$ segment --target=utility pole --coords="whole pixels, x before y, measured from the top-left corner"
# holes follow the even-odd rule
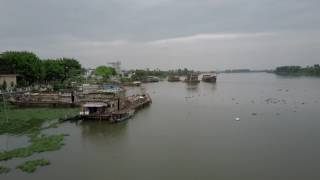
[[[8,123],[8,115],[6,109],[6,100],[4,94],[2,94],[3,100],[3,107],[6,119],[6,123]]]
[[[8,123],[8,116],[6,106],[6,101],[5,103],[6,100],[4,94],[2,94],[3,102],[3,108],[6,119],[6,123]],[[6,150],[8,150],[9,136],[9,134],[7,134],[6,137]]]

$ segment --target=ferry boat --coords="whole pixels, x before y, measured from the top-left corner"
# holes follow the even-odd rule
[[[210,74],[206,74],[202,76],[202,81],[207,82],[216,83],[217,77],[218,76]]]
[[[200,81],[198,78],[198,74],[189,74],[184,81],[184,82],[189,83],[199,83]]]

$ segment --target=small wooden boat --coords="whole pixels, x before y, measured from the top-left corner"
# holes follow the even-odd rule
[[[215,83],[217,78],[217,76],[215,75],[207,74],[202,76],[202,81],[207,82]]]
[[[132,109],[128,110],[122,111],[112,113],[112,115],[110,121],[110,122],[115,123],[124,121],[129,119],[133,116],[135,111]]]
[[[134,81],[131,83],[135,86],[141,86],[141,81]]]

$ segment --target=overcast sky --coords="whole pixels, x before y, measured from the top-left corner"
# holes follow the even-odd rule
[[[77,58],[85,67],[92,67],[112,61],[121,61],[124,68],[154,68],[169,69],[186,67],[201,70],[212,70],[234,68],[249,68],[260,69],[273,68],[280,65],[311,65],[320,62],[320,0],[315,0],[0,0],[0,51],[11,50],[26,50],[34,52],[42,58],[67,57]]]

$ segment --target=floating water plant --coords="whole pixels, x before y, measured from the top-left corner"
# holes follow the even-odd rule
[[[38,167],[40,167],[50,165],[50,162],[48,160],[44,159],[39,159],[35,160],[27,161],[20,165],[15,168],[19,169],[22,170],[22,171],[30,173],[35,172]]]
[[[42,128],[42,125],[46,122],[53,121],[51,120],[56,120],[66,115],[75,114],[78,112],[78,108],[30,108],[18,109],[13,107],[9,107],[6,111],[0,111],[0,134],[5,134],[5,133],[17,135],[22,134],[26,134],[31,133],[38,130]],[[54,123],[49,127],[46,128],[51,128],[58,124]],[[7,120],[6,115],[9,115]]]
[[[65,134],[62,134],[58,135],[49,135],[51,136],[43,135],[35,135],[31,137],[30,138],[31,145],[28,146],[23,148],[18,148],[13,150],[0,152],[0,161],[4,160],[8,160],[17,157],[26,157],[30,156],[35,153],[42,153],[40,152],[59,150],[64,144],[63,142]]]
[[[10,172],[10,168],[3,166],[0,165],[0,174],[2,174]]]

